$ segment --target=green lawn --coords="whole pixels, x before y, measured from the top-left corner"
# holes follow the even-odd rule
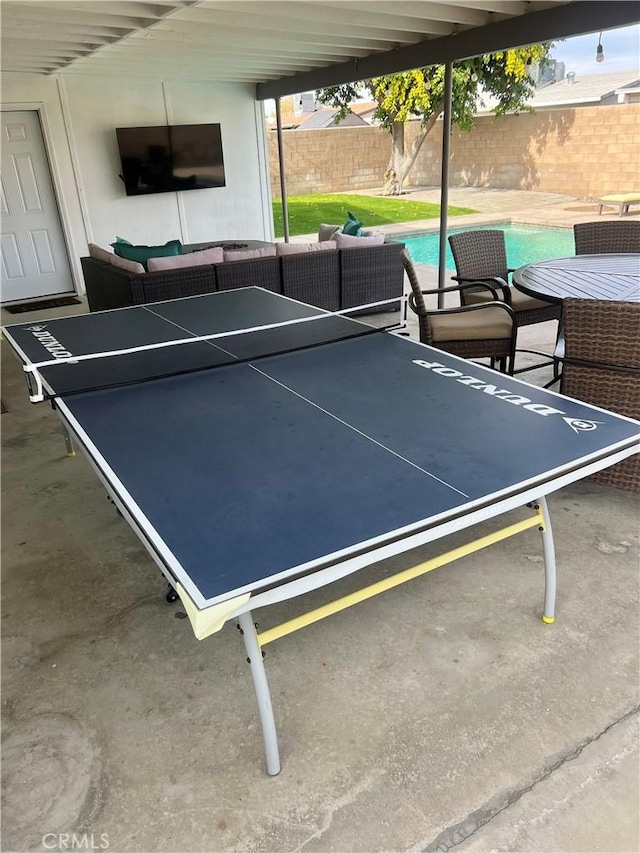
[[[376,197],[361,195],[338,194],[291,196],[288,200],[290,235],[317,234],[319,223],[346,223],[348,211],[352,213],[362,222],[366,229],[380,225],[402,223],[417,220],[438,218],[440,214],[440,206],[432,203],[404,200],[393,197]],[[283,237],[282,202],[278,199],[273,201],[273,209],[276,237]],[[452,216],[478,213],[472,209],[450,206],[447,215]]]

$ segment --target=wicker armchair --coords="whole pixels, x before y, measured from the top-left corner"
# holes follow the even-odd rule
[[[499,292],[506,303],[512,307],[515,313],[518,327],[547,321],[560,319],[561,306],[531,297],[510,286],[508,282],[508,275],[515,270],[507,267],[506,246],[504,232],[499,230],[475,230],[452,235],[448,237],[456,267],[457,275],[452,278],[461,283],[475,282],[477,286],[473,288],[468,288],[461,294],[462,304],[470,304],[490,298],[482,283],[487,282]]]
[[[598,221],[574,224],[575,255],[590,254],[631,253],[640,253],[640,221]]]
[[[513,370],[516,334],[516,324],[513,310],[498,298],[497,292],[487,285],[492,304],[487,302],[448,309],[428,310],[423,295],[433,295],[445,292],[461,292],[467,285],[462,285],[430,290],[422,290],[408,251],[404,249],[402,253],[402,261],[412,289],[408,303],[418,317],[420,342],[468,359],[489,358],[491,366],[511,375]]]
[[[561,391],[567,395],[629,417],[640,420],[640,303],[571,299],[565,299],[563,307],[563,318],[565,349]],[[589,477],[595,482],[633,491],[640,492],[640,453]]]
[[[559,321],[561,316],[561,305],[551,303],[529,296],[510,286],[508,277],[514,270],[507,266],[506,246],[504,232],[499,230],[477,230],[450,235],[449,240],[456,267],[457,275],[452,278],[462,284],[472,283],[472,287],[466,287],[461,292],[461,304],[466,305],[487,301],[492,298],[486,287],[488,283],[514,311],[517,327],[555,320]],[[545,353],[529,350],[519,350],[543,357],[543,362],[513,371],[519,373],[554,364],[554,374],[556,369],[556,363]]]

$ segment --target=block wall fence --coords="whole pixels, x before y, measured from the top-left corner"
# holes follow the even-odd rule
[[[640,103],[620,105],[541,111],[497,118],[490,116],[477,117],[473,131],[463,132],[454,127],[451,142],[450,185],[514,189],[561,193],[592,201],[605,194],[640,191]],[[371,189],[381,186],[390,151],[390,135],[377,126],[283,132],[287,189],[289,196]],[[439,121],[424,143],[405,186],[440,186],[442,125]],[[272,195],[280,198],[279,170],[276,133],[268,132]],[[405,129],[407,147],[411,144],[419,128],[418,122],[410,122]]]

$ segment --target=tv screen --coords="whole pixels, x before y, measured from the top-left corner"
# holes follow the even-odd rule
[[[199,124],[155,127],[129,127],[116,129],[123,179],[127,195],[134,195],[220,187],[225,186],[225,179],[220,124]]]

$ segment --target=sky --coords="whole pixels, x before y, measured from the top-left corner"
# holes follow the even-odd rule
[[[595,33],[579,36],[556,42],[551,54],[552,58],[564,62],[566,66],[565,72],[575,71],[577,75],[599,74],[640,69],[640,24],[602,32],[601,39],[605,60],[601,63],[596,63],[595,59],[599,33]]]

